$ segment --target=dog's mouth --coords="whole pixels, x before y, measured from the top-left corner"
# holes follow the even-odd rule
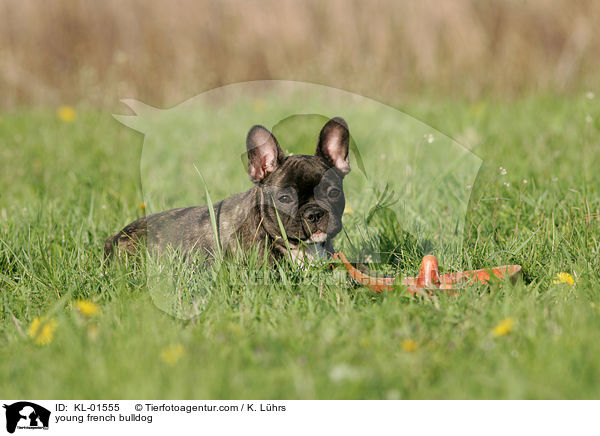
[[[325,242],[326,242],[328,238],[328,234],[323,231],[317,231],[306,237],[295,238],[293,237],[289,237],[289,241],[294,248],[302,246],[307,246],[312,247],[323,246]]]
[[[293,259],[302,264],[308,261],[310,263],[318,259],[327,259],[328,257],[327,250],[325,246],[328,236],[324,231],[318,231],[311,234],[310,238],[298,239],[298,245],[294,245],[290,252]]]
[[[327,239],[328,235],[325,232],[321,231],[317,231],[313,233],[312,233],[309,238],[302,240],[306,244],[320,244],[324,243]]]

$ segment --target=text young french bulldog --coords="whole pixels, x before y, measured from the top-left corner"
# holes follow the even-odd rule
[[[279,224],[278,215],[285,231],[292,257],[296,259],[330,256],[333,252],[331,239],[339,233],[342,227],[342,216],[345,205],[343,177],[350,172],[348,153],[350,136],[347,124],[342,118],[335,117],[328,121],[321,130],[314,156],[304,155],[285,156],[276,138],[264,127],[258,125],[251,128],[247,136],[248,173],[255,186],[246,192],[234,195],[213,205],[219,243],[225,253],[256,246],[262,250],[268,249],[275,259],[286,255],[287,249]],[[217,251],[216,239],[212,228],[208,206],[174,209],[150,215],[136,220],[106,240],[104,249],[107,256],[117,253],[134,253],[141,243],[151,251],[161,251],[169,246],[179,249],[183,253],[199,250],[208,257],[214,256]]]

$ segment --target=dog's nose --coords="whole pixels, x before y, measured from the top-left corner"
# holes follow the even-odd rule
[[[321,208],[316,206],[308,208],[303,215],[304,219],[311,223],[315,224],[319,223],[325,214],[325,211]]]

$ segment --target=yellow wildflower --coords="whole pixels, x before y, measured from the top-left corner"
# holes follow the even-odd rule
[[[346,203],[345,208],[343,213],[346,214],[350,215],[354,213],[353,209],[347,204]]]
[[[74,109],[70,106],[62,106],[58,108],[57,113],[58,116],[61,121],[69,123],[74,121],[76,117],[76,113]]]
[[[75,307],[79,312],[88,317],[95,316],[100,311],[100,307],[96,304],[92,302],[85,300],[80,300],[75,303]]]
[[[563,272],[556,274],[556,279],[552,282],[555,284],[560,284],[562,283],[570,285],[568,286],[572,286],[576,283],[572,275],[568,273]]]
[[[404,351],[409,352],[413,352],[417,350],[417,345],[415,341],[411,339],[405,339],[402,343],[402,347]]]
[[[29,327],[28,332],[29,337],[33,340],[35,344],[40,345],[45,345],[49,344],[52,340],[55,329],[56,330],[58,323],[54,318],[47,320],[44,318],[35,317]]]
[[[184,347],[180,344],[176,344],[167,347],[163,349],[160,355],[161,360],[168,364],[173,365],[179,361],[184,354]]]
[[[492,329],[492,332],[495,337],[503,336],[506,335],[511,332],[512,329],[514,325],[514,319],[510,318],[507,318],[503,320]]]
[[[146,210],[146,206],[144,202],[140,202],[138,205],[138,209],[143,212],[144,211]]]

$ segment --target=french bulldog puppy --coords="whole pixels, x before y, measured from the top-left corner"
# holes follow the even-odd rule
[[[333,252],[332,239],[342,230],[342,216],[345,205],[343,186],[344,176],[350,172],[348,153],[350,136],[347,124],[342,118],[336,117],[328,121],[321,130],[314,156],[302,155],[285,156],[277,140],[269,130],[259,125],[252,127],[247,136],[248,173],[254,186],[246,192],[234,195],[213,205],[217,231],[216,238],[213,231],[208,206],[179,208],[154,214],[138,219],[107,239],[104,247],[106,256],[110,258],[114,254],[135,253],[140,243],[150,251],[161,251],[170,246],[186,253],[200,250],[206,257],[213,257],[218,251],[216,243],[217,237],[224,254],[259,246],[261,252],[266,249],[275,260],[289,254],[293,259],[300,261],[310,260],[316,257],[329,257]],[[285,229],[286,243],[280,227]]]

